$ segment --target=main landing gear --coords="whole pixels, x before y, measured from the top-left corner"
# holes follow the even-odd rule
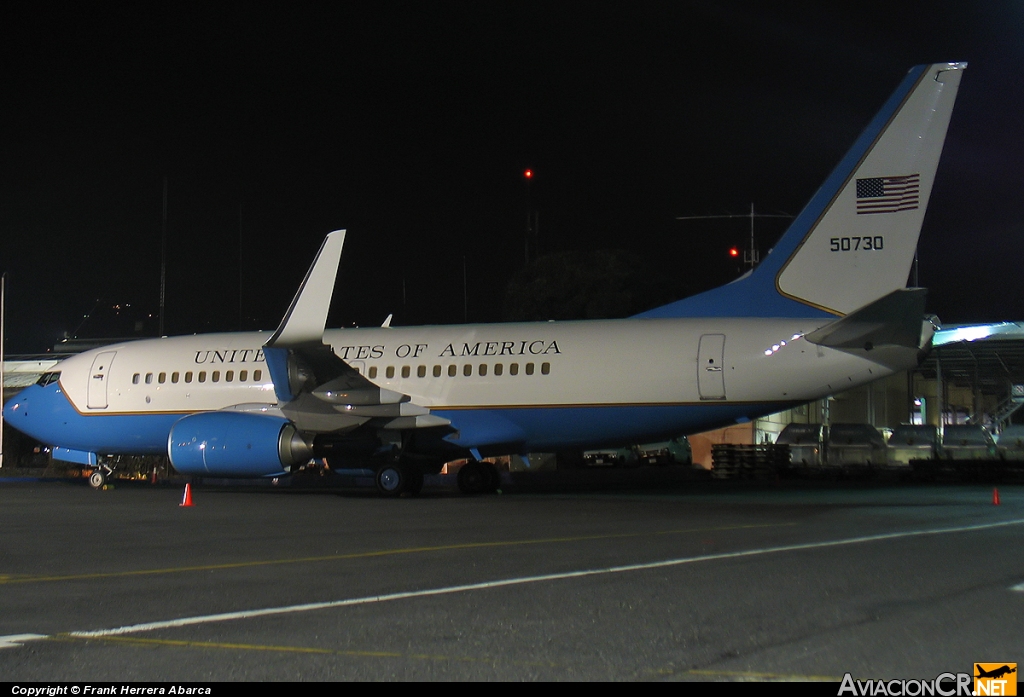
[[[465,494],[487,494],[497,492],[500,485],[500,475],[496,467],[488,462],[470,460],[458,471],[457,481],[460,491]]]
[[[424,475],[421,469],[411,465],[396,462],[382,465],[377,468],[375,474],[375,483],[378,491],[382,496],[392,498],[397,497],[403,494],[416,495],[423,489]]]
[[[389,498],[395,498],[405,495],[416,495],[422,490],[424,479],[424,470],[414,464],[397,461],[379,465],[375,471],[375,485],[380,495]],[[500,484],[500,473],[492,463],[471,460],[460,468],[457,477],[457,483],[460,491],[465,494],[490,494],[498,491]]]

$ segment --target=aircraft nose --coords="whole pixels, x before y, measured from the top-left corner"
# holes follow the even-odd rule
[[[26,388],[17,394],[4,405],[3,410],[3,416],[5,420],[13,421],[16,417],[21,416],[26,412],[28,403],[26,392],[32,388]]]
[[[27,409],[27,403],[23,393],[19,393],[5,404],[3,408],[3,418],[8,421],[13,421],[15,416],[23,414]]]
[[[3,407],[3,415],[5,422],[17,429],[30,435],[35,435],[35,423],[31,416],[36,407],[41,407],[42,403],[35,403],[44,398],[45,394],[43,388],[37,385],[33,385],[22,390]]]

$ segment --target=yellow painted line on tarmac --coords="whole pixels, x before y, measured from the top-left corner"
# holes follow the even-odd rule
[[[313,647],[250,644],[242,643],[155,639],[145,639],[136,637],[106,636],[82,638],[67,634],[49,636],[47,640],[65,642],[98,642],[143,646],[162,646],[176,648],[234,650],[239,651],[270,652],[315,655],[328,655],[364,658],[383,658],[406,659],[424,661],[492,664],[499,663],[510,665],[529,666],[560,667],[556,663],[548,661],[536,661],[528,662],[482,657],[457,656],[438,654],[336,649]]]
[[[744,671],[728,671],[696,669],[679,671],[667,670],[656,671],[657,675],[688,675],[713,678],[722,678],[737,681],[766,682],[778,681],[783,682],[842,682],[842,678],[838,677],[797,674],[784,674],[768,672]]]
[[[406,653],[391,651],[377,651],[295,646],[269,645],[243,643],[158,639],[118,636],[105,636],[84,638],[66,634],[59,634],[46,638],[51,641],[66,642],[100,642],[126,645],[191,649],[281,653],[308,655],[326,655],[376,659],[402,659],[419,661],[494,664],[556,668],[569,667],[552,661],[517,661],[500,658],[460,656],[426,653]],[[841,682],[839,677],[784,673],[698,669],[679,670],[663,669],[652,672],[658,676],[681,675],[744,681],[768,682],[772,681]]]
[[[530,540],[513,540],[469,543],[379,550],[332,555],[251,561],[113,572],[102,572],[66,575],[6,576],[0,575],[0,585],[120,578],[261,567],[266,566],[313,563],[440,552],[478,549],[566,543],[674,535],[794,526],[794,522],[740,525],[672,530],[565,537],[542,538]]]

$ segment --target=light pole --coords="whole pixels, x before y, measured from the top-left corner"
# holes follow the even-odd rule
[[[530,187],[534,173],[532,169],[526,169],[523,174],[525,182],[526,202],[526,223],[524,241],[524,259],[525,265],[529,265],[530,255],[530,242],[531,238],[536,236],[534,216],[531,208]],[[534,251],[536,257],[536,248]]]
[[[165,288],[166,272],[167,218],[167,177],[165,176],[163,180],[162,213],[161,242],[161,264],[160,283],[158,336],[163,338],[165,329]]]

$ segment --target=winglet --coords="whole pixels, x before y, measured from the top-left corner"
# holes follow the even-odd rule
[[[271,348],[292,348],[322,344],[327,317],[330,307],[345,237],[345,230],[338,230],[328,234],[275,333],[265,345]]]

